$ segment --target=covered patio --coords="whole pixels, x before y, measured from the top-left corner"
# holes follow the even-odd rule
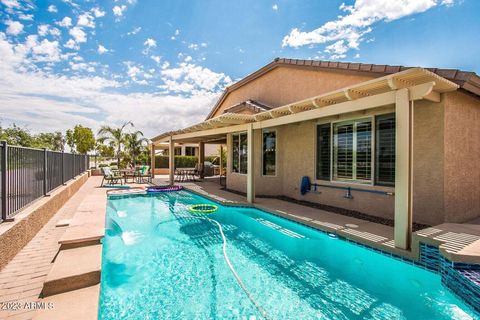
[[[424,100],[434,102],[441,102],[440,94],[458,89],[458,85],[427,70],[420,68],[414,68],[371,80],[299,101],[273,109],[254,114],[231,113],[227,112],[187,128],[162,134],[152,139],[152,155],[157,144],[168,142],[170,151],[169,165],[170,169],[174,168],[174,148],[176,143],[198,143],[200,151],[199,163],[203,163],[205,143],[226,143],[231,146],[232,133],[245,132],[247,139],[246,199],[248,203],[261,203],[256,199],[255,164],[260,155],[255,153],[254,131],[326,118],[338,118],[367,115],[371,110],[388,109],[395,113],[396,120],[395,129],[395,151],[394,222],[393,239],[386,238],[389,245],[398,249],[407,250],[411,248],[413,187],[412,180],[413,171],[412,167],[413,157],[413,112],[416,101]],[[170,170],[169,183],[174,184],[174,170]],[[232,170],[231,159],[227,159],[228,175]]]

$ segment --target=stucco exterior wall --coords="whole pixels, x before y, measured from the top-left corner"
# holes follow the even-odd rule
[[[424,100],[414,102],[414,118],[413,159],[413,220],[416,222],[434,225],[443,223],[445,218],[444,213],[444,176],[443,172],[444,162],[444,104],[445,98],[443,95],[441,103],[436,103]]]
[[[445,178],[444,182],[445,198],[445,219],[449,222],[465,222],[480,216],[480,99],[458,91],[446,94],[445,109],[445,120],[444,124],[445,128],[445,163],[444,172]]]
[[[259,101],[273,107],[277,107],[314,96],[375,78],[374,77],[340,72],[311,70],[292,67],[278,67],[229,93],[212,117],[222,114],[225,109],[234,105],[250,99]]]

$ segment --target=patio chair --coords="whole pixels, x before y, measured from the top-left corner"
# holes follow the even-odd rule
[[[150,166],[146,165],[139,167],[135,174],[137,179],[137,183],[150,183],[152,182],[152,178],[150,172],[149,173]]]
[[[118,172],[113,171],[111,168],[107,167],[102,167],[104,168],[101,168],[103,176],[103,178],[101,184],[101,188],[102,186],[103,188],[105,180],[108,184],[115,184],[119,182],[121,183],[119,184],[123,184],[123,176]]]
[[[195,176],[197,176],[201,179],[204,174],[204,164],[200,163],[198,163],[195,165],[195,169],[193,175],[194,180],[195,178]]]

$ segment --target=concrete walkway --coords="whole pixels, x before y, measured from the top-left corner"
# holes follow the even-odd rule
[[[2,309],[0,312],[0,319],[18,320],[22,319],[32,319],[35,312],[33,305],[25,305],[26,302],[33,302],[37,301],[42,289],[44,281],[52,266],[52,262],[60,247],[58,241],[65,231],[65,227],[55,227],[58,221],[66,219],[71,219],[81,203],[89,195],[93,192],[105,194],[105,190],[97,188],[101,181],[101,177],[90,177],[87,181],[80,189],[49,221],[27,245],[9,262],[7,266],[0,271],[0,301]]]

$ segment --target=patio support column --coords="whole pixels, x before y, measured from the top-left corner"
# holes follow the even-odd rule
[[[395,170],[395,202],[394,225],[394,239],[395,247],[403,249],[409,249],[411,240],[412,222],[412,157],[413,153],[412,149],[413,129],[413,101],[410,105],[408,89],[401,89],[396,92],[395,104],[396,124],[396,147]]]
[[[249,124],[247,131],[247,202],[252,204],[255,200],[255,192],[254,169],[254,149],[253,124]]]
[[[198,161],[200,165],[201,163],[201,168],[205,167],[204,166],[205,158],[205,143],[203,142],[199,142],[199,154]],[[200,178],[203,179],[204,177],[204,170],[201,170],[200,173]]]
[[[151,171],[151,175],[152,179],[155,178],[155,146],[152,142],[151,147],[151,165],[150,163]]]
[[[222,175],[224,164],[222,160],[223,150],[223,145],[220,145],[220,148],[219,152],[220,150],[219,164],[220,176]]]
[[[170,136],[169,145],[169,183],[170,185],[174,185],[174,170],[175,172],[174,161],[175,158],[174,153],[174,141],[172,136]]]

